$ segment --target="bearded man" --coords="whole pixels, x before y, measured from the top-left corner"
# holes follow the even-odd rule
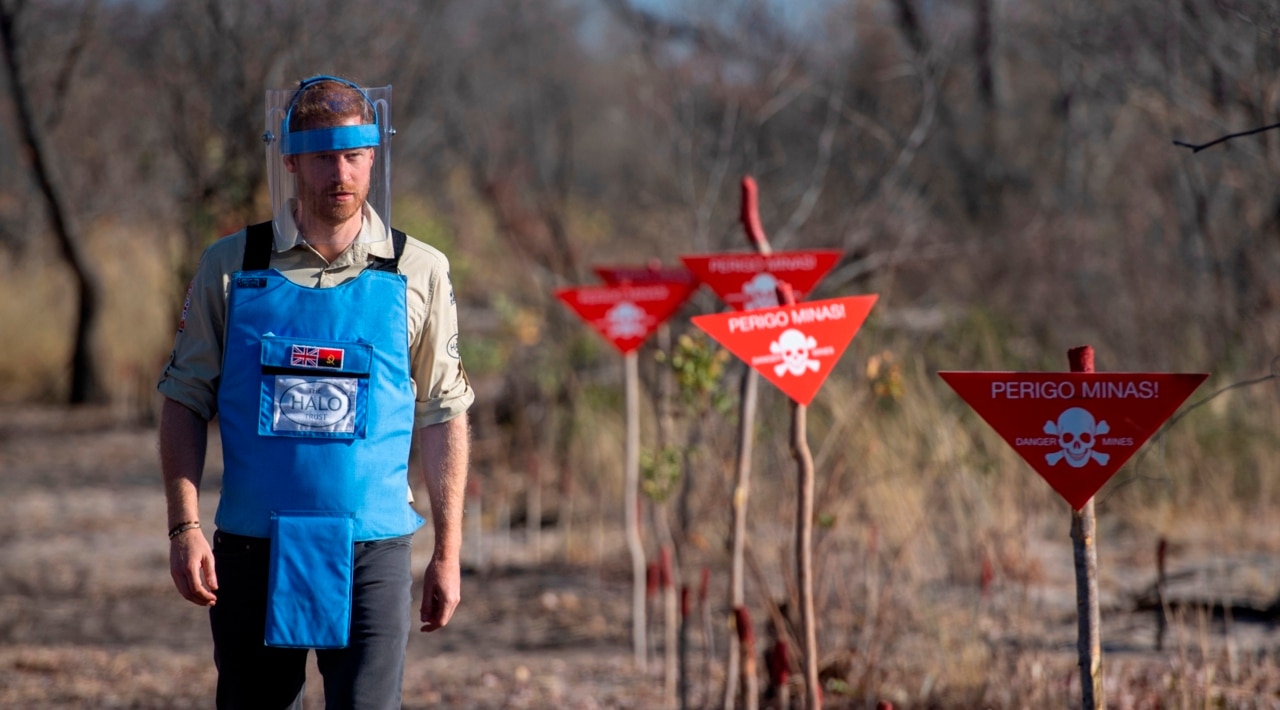
[[[189,288],[173,352],[157,387],[164,397],[160,430],[160,453],[168,513],[171,577],[183,598],[210,609],[219,708],[301,707],[308,654],[314,649],[329,708],[399,708],[412,601],[411,544],[423,521],[414,508],[407,473],[415,436],[434,530],[433,553],[424,573],[420,630],[433,631],[447,625],[460,600],[461,520],[469,453],[467,410],[475,399],[458,354],[458,323],[447,258],[438,250],[389,227],[390,87],[367,89],[340,77],[316,76],[289,90],[267,91],[267,155],[274,218],[224,237],[206,249]],[[210,426],[216,415],[223,454],[221,489],[211,546],[201,525],[199,499]]]

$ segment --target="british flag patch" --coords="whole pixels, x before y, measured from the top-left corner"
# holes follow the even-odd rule
[[[295,367],[314,368],[341,369],[343,365],[344,350],[339,348],[329,348],[299,345],[292,345],[290,364]]]
[[[319,367],[319,348],[309,346],[293,345],[291,353],[291,366],[302,367]]]

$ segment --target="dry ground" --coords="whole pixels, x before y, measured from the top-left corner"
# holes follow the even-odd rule
[[[0,408],[0,708],[210,708],[213,677],[205,613],[177,597],[168,578],[164,511],[152,429],[113,427],[109,412]],[[648,673],[635,670],[630,651],[629,574],[622,549],[590,564],[539,563],[519,541],[491,545],[484,572],[471,570],[464,581],[464,604],[447,630],[411,639],[404,691],[406,708],[662,708],[662,678],[655,662]],[[1000,582],[985,595],[963,584],[912,590],[909,602],[886,586],[883,625],[878,642],[847,654],[829,653],[843,673],[830,687],[827,707],[873,707],[877,699],[890,699],[899,707],[1070,707],[1076,704],[1074,601],[1070,551],[1063,521],[1060,538],[1037,546],[1039,573],[1017,584]],[[1164,651],[1154,652],[1154,616],[1126,611],[1131,595],[1150,581],[1149,545],[1108,539],[1103,576],[1108,697],[1113,707],[1280,707],[1280,674],[1273,625],[1189,613],[1169,632]],[[1234,546],[1235,558],[1192,537],[1178,543],[1180,595],[1217,595],[1221,601],[1251,600],[1261,608],[1280,587],[1274,531],[1262,520],[1255,543]],[[719,686],[719,666],[697,663],[691,687],[691,705],[708,708]],[[857,612],[858,595],[829,582],[828,590]],[[211,520],[216,494],[204,496],[205,518]],[[311,683],[309,707],[322,707]],[[1210,537],[1218,522],[1200,523]],[[205,488],[216,492],[216,470]],[[701,659],[701,635],[693,646]]]

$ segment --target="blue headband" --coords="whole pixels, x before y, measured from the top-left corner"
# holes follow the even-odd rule
[[[304,80],[295,94],[281,123],[281,155],[329,151],[337,151],[381,145],[381,133],[376,108],[364,90],[350,81],[333,76],[321,75]],[[375,123],[343,126],[292,132],[288,129],[293,109],[301,93],[312,85],[324,81],[338,82],[358,91],[368,104]]]

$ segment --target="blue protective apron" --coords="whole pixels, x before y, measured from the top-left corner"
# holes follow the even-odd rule
[[[405,277],[395,271],[404,236],[396,235],[396,258],[377,261],[352,281],[330,288],[311,288],[295,284],[278,271],[267,268],[272,230],[269,223],[250,227],[244,269],[232,275],[228,293],[226,340],[218,398],[224,469],[216,526],[232,534],[272,538],[266,645],[334,649],[348,644],[354,543],[411,534],[424,522],[408,502],[407,467],[413,432],[414,400],[409,368]]]

